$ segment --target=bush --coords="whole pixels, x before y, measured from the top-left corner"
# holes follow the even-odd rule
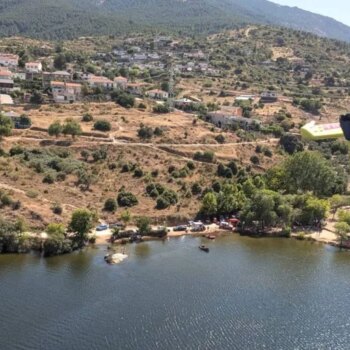
[[[258,157],[254,155],[250,158],[251,164],[252,162],[255,166],[256,165],[260,164],[260,161]]]
[[[22,154],[24,153],[24,149],[20,146],[15,146],[11,148],[9,152],[9,153],[11,157],[17,155]]]
[[[136,168],[134,171],[134,177],[140,178],[143,177],[144,173],[142,169],[140,168]]]
[[[49,184],[53,184],[55,181],[55,177],[51,174],[47,174],[43,179],[43,183]]]
[[[115,100],[121,106],[126,108],[130,108],[134,106],[135,102],[135,98],[131,95],[126,93],[121,93],[123,94],[118,95]]]
[[[63,209],[61,205],[58,203],[54,203],[51,209],[52,209],[52,212],[57,215],[61,215],[63,213]]]
[[[130,192],[125,192],[123,191],[118,194],[117,201],[120,207],[130,207],[135,206],[138,204],[138,200],[136,196]]]
[[[193,195],[197,195],[201,194],[202,190],[201,186],[197,183],[194,183],[191,188],[191,191]]]
[[[151,139],[153,136],[154,132],[152,128],[142,125],[138,131],[138,136],[142,139]]]
[[[153,111],[154,113],[158,113],[162,114],[169,113],[170,111],[170,107],[166,104],[157,104],[157,105],[153,107]]]
[[[187,168],[192,171],[195,169],[195,165],[194,162],[190,161],[188,161],[187,164]]]
[[[84,122],[89,122],[93,121],[93,116],[89,113],[87,113],[83,115],[82,120]]]
[[[99,120],[94,123],[94,129],[99,131],[106,132],[111,130],[111,125],[109,121],[103,120]]]
[[[110,212],[115,212],[117,209],[117,204],[116,200],[112,198],[108,198],[108,200],[107,198],[104,204],[104,210]]]
[[[159,209],[165,209],[172,205],[174,205],[178,202],[178,198],[176,192],[172,191],[174,190],[165,190],[159,198],[158,196],[156,208]]]
[[[215,154],[213,152],[209,151],[204,151],[206,152],[196,152],[194,156],[194,160],[211,163],[212,162],[213,162],[215,158]]]
[[[218,134],[215,138],[215,139],[218,143],[223,144],[225,143],[225,138],[221,133],[219,136]]]

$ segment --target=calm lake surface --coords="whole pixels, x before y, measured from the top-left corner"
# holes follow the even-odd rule
[[[17,256],[0,256],[0,350],[27,349],[63,350],[102,349],[312,349],[350,349],[350,253],[321,245],[284,239],[255,239],[232,236],[205,243],[210,246],[210,253],[206,254],[198,249],[201,239],[187,237],[161,242],[150,242],[126,247],[129,258],[119,265],[109,266],[102,260],[106,250],[102,247],[70,255],[46,259],[41,259],[33,255]]]

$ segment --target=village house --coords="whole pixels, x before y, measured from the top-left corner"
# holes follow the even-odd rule
[[[59,103],[72,103],[80,99],[82,87],[81,84],[75,83],[71,83],[56,81],[51,81],[51,84],[50,84],[54,101],[54,102]]]
[[[153,89],[155,90],[150,90],[146,92],[146,96],[150,97],[151,98],[161,100],[165,100],[169,98],[169,93],[165,91],[157,89]]]
[[[263,92],[260,97],[260,101],[263,103],[274,103],[278,101],[278,96],[276,92],[272,91],[265,91],[267,92]]]
[[[5,78],[7,79],[0,79],[0,92],[9,93],[13,91],[14,89],[14,81],[11,79]]]
[[[13,105],[14,103],[13,99],[10,95],[4,94],[0,94],[0,105]]]
[[[245,118],[241,115],[243,114],[242,108],[238,107],[236,108],[224,109],[219,111],[211,112],[207,113],[207,120],[215,125],[220,128],[240,127],[246,130],[255,129],[262,123],[258,120],[249,118]]]
[[[0,69],[0,79],[12,79],[12,72],[8,70],[4,69]]]
[[[31,73],[38,73],[42,72],[42,63],[40,62],[28,62],[25,64],[25,68],[26,72]]]
[[[90,75],[87,80],[88,83],[91,88],[99,88],[109,90],[113,89],[114,85],[114,82],[107,78],[103,76],[100,76]]]
[[[43,86],[45,87],[49,87],[51,81],[61,81],[65,82],[73,80],[72,79],[72,74],[66,71],[56,71],[54,72],[44,72],[43,75]]]
[[[128,83],[127,86],[127,91],[132,94],[134,95],[141,96],[143,95],[143,91],[145,87],[148,84],[142,83]]]
[[[120,76],[114,79],[114,88],[118,90],[126,90],[128,83],[128,79],[124,77]]]
[[[9,67],[16,67],[18,66],[19,56],[17,55],[4,53],[0,53],[0,66]]]

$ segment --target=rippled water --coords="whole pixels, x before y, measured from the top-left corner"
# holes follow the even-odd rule
[[[105,251],[101,248],[71,255],[42,260],[35,256],[0,256],[0,349],[52,349],[56,350],[65,349],[234,349],[350,349],[350,253],[315,244],[290,240],[225,237],[209,243],[211,249],[209,254],[199,251],[200,239],[191,238],[175,239],[164,242],[150,242],[127,247],[130,258],[118,266],[107,266],[103,260]]]

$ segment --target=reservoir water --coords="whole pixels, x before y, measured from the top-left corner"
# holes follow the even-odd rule
[[[0,256],[0,350],[26,349],[67,350],[106,349],[138,349],[143,350],[168,349],[350,349],[350,253],[314,243],[282,239],[259,239],[231,236],[208,242],[210,253],[204,253],[197,248],[202,239],[186,237],[162,242],[149,242],[125,247],[130,257],[119,265],[109,266],[102,260],[106,250],[102,247],[64,256],[42,259],[34,255],[14,255]]]

